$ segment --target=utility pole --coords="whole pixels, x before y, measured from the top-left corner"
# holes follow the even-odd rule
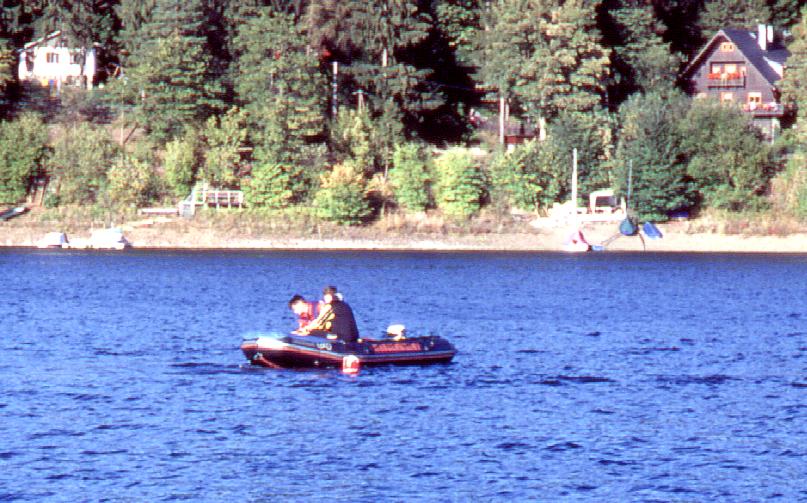
[[[505,113],[506,101],[504,96],[500,94],[499,103],[499,141],[503,146],[505,142]]]

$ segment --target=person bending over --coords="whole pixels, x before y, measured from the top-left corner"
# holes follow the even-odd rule
[[[295,294],[288,303],[289,307],[295,314],[297,318],[298,327],[296,331],[299,331],[311,323],[312,321],[316,320],[320,311],[320,304],[314,302],[306,301],[304,297],[298,294]]]

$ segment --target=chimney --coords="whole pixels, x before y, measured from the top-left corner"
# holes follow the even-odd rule
[[[759,46],[762,51],[767,51],[767,44],[768,40],[767,33],[767,28],[765,24],[758,24],[757,29],[757,41]]]

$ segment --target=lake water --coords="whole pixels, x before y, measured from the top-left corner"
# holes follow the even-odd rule
[[[0,315],[0,500],[39,501],[469,501],[522,500],[559,501],[807,501],[807,255],[551,254],[234,252],[230,253],[130,252],[121,254],[0,250],[0,277],[4,295]],[[389,323],[406,323],[411,333],[435,333],[450,339],[460,352],[449,366],[365,368],[355,377],[335,371],[281,371],[250,367],[238,349],[242,333],[254,330],[288,330],[294,324],[285,304],[293,293],[316,296],[326,284],[336,284],[353,307],[364,337],[380,334]]]

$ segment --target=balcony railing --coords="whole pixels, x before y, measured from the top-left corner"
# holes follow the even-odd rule
[[[763,116],[776,116],[783,115],[784,111],[784,107],[781,103],[770,102],[768,103],[747,103],[742,106],[743,111],[751,113],[754,115]]]
[[[746,75],[739,73],[707,73],[707,87],[713,88],[718,87],[745,87],[746,83]]]

